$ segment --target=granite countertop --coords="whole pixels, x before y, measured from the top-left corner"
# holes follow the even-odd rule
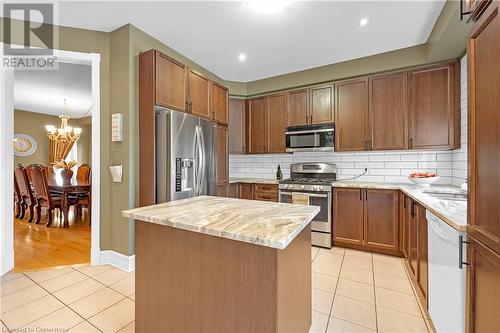
[[[463,232],[467,232],[467,201],[445,200],[435,198],[424,192],[433,191],[448,193],[466,194],[466,192],[455,186],[449,185],[436,185],[428,187],[424,187],[410,184],[384,183],[347,181],[338,181],[331,184],[334,187],[371,188],[378,189],[387,189],[400,190],[422,205],[446,223],[458,231]]]
[[[275,179],[267,179],[247,178],[230,178],[229,183],[249,183],[268,184],[276,184],[276,186],[279,182]]]
[[[207,196],[199,196],[125,211],[121,212],[124,217],[220,237],[264,246],[279,249],[285,249],[302,230],[307,226],[320,210],[318,206],[307,206],[239,199]]]

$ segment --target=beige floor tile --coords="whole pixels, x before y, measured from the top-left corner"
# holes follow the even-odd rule
[[[386,308],[416,316],[421,316],[421,312],[417,302],[416,298],[412,295],[391,290],[377,287],[375,291],[377,306]]]
[[[373,304],[375,304],[374,290],[374,286],[366,284],[359,282],[349,280],[341,279],[340,278],[337,288],[336,294]]]
[[[340,273],[340,278],[373,285],[373,272],[367,270],[356,268],[349,266],[343,266]]]
[[[25,276],[23,276],[4,282],[3,281],[0,285],[0,294],[2,297],[25,288],[35,285],[35,283],[30,279]]]
[[[311,247],[311,262],[314,261],[315,256],[316,256],[319,251],[319,248],[315,247]]]
[[[0,282],[4,282],[17,278],[24,276],[23,273],[20,273],[10,272],[0,277]]]
[[[128,273],[123,271],[116,268],[112,268],[112,269],[106,271],[97,275],[93,276],[94,279],[106,285],[110,285],[122,280],[128,277],[129,275]]]
[[[85,320],[67,307],[65,307],[42,318],[28,324],[24,328],[28,329],[32,332],[54,332],[57,330],[63,332],[68,330],[84,321]]]
[[[40,298],[49,294],[44,289],[36,284],[7,295],[0,298],[0,313],[4,313],[11,310],[28,303]]]
[[[319,289],[333,293],[335,292],[336,284],[337,286],[337,277],[330,275],[314,272],[312,272],[312,287],[318,289]]]
[[[351,322],[371,329],[376,329],[376,324],[375,305],[359,301],[345,297],[340,295],[336,295],[333,306],[331,316]]]
[[[126,326],[117,333],[135,333],[135,321]]]
[[[312,264],[312,271],[316,272],[330,275],[335,276],[339,276],[341,265],[340,263],[334,263],[322,260],[317,256],[313,263]]]
[[[132,275],[123,280],[122,280],[111,285],[109,287],[122,294],[126,296],[129,296],[135,293],[135,275]]]
[[[413,291],[408,278],[404,278],[387,275],[386,274],[374,273],[375,287],[380,287],[397,291],[403,292],[414,296]]]
[[[377,332],[367,328],[338,318],[332,317],[330,317],[328,325],[327,333],[366,333]]]
[[[135,293],[130,296],[128,297],[135,301]]]
[[[70,329],[68,332],[73,333],[101,333],[101,331],[96,328],[88,322],[86,320],[78,325]]]
[[[420,318],[403,313],[391,310],[378,307],[377,312],[378,326],[379,332],[390,333],[408,333],[412,332],[419,333],[428,332],[428,331],[423,318]]]
[[[337,264],[342,264],[343,259],[344,255],[334,252],[319,251],[317,255],[316,256],[315,261],[317,260],[322,261],[326,263]]]
[[[372,259],[367,257],[361,256],[355,256],[349,255],[351,256],[345,256],[342,265],[345,266],[356,268],[362,270],[372,271],[373,269],[372,263]]]
[[[325,333],[327,327],[329,316],[325,314],[314,311],[312,311],[312,319],[311,326],[309,332],[310,333]]]
[[[124,296],[109,288],[104,288],[69,305],[69,307],[85,318],[89,318],[94,315],[112,305],[118,302],[124,298]]]
[[[399,257],[381,254],[377,254],[375,253],[371,256],[373,256],[373,261],[376,262],[386,263],[393,264],[400,264],[401,262],[401,258]]]
[[[58,291],[53,295],[66,304],[70,304],[76,301],[94,293],[99,290],[100,290],[106,287],[104,285],[90,278],[86,278],[86,279],[75,284],[67,287]]]
[[[312,288],[312,309],[321,313],[328,315],[330,314],[331,307],[333,299],[334,294],[332,293],[327,292],[323,290]]]
[[[55,269],[43,270],[25,273],[27,276],[37,283],[41,283],[42,282],[59,276],[68,273],[72,271],[75,271],[71,268],[61,268],[59,269]]]
[[[407,276],[406,272],[401,262],[390,263],[384,262],[374,262],[374,270],[375,274],[383,274],[402,278],[406,278]]]
[[[104,272],[113,268],[113,266],[109,265],[100,265],[94,266],[84,265],[86,266],[75,267],[75,269],[76,269],[82,273],[91,277]]]
[[[371,252],[363,251],[352,249],[346,249],[345,252],[345,256],[354,256],[366,258],[372,258],[372,254]]]
[[[64,304],[59,301],[51,295],[47,295],[39,299],[16,308],[3,314],[2,315],[2,319],[8,328],[11,329],[19,328],[33,321],[41,318],[51,313],[64,307]]]
[[[320,248],[320,252],[335,253],[339,254],[344,255],[345,251],[345,248],[335,246],[330,249]]]
[[[75,270],[73,271],[45,281],[41,282],[40,285],[41,286],[51,293],[53,293],[57,291],[87,279],[87,276]]]
[[[127,298],[110,307],[94,316],[89,319],[89,322],[105,333],[110,332],[116,332],[123,328],[132,322],[135,318],[135,302]]]

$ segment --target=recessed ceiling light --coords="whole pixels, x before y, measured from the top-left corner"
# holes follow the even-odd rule
[[[244,62],[246,59],[246,54],[242,53],[241,52],[238,56],[238,58],[240,62]]]
[[[364,18],[360,20],[360,26],[366,26],[368,22],[368,19],[366,18]]]
[[[245,2],[247,6],[255,10],[256,11],[267,14],[274,14],[280,11],[285,7],[293,1],[291,0],[249,0]]]

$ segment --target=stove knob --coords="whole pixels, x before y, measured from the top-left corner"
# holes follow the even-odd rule
[[[305,185],[300,185],[300,189],[305,189]]]

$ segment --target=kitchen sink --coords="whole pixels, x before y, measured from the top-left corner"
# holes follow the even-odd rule
[[[467,194],[461,193],[447,193],[445,192],[427,191],[422,192],[428,195],[437,199],[444,200],[463,201],[467,201]]]

